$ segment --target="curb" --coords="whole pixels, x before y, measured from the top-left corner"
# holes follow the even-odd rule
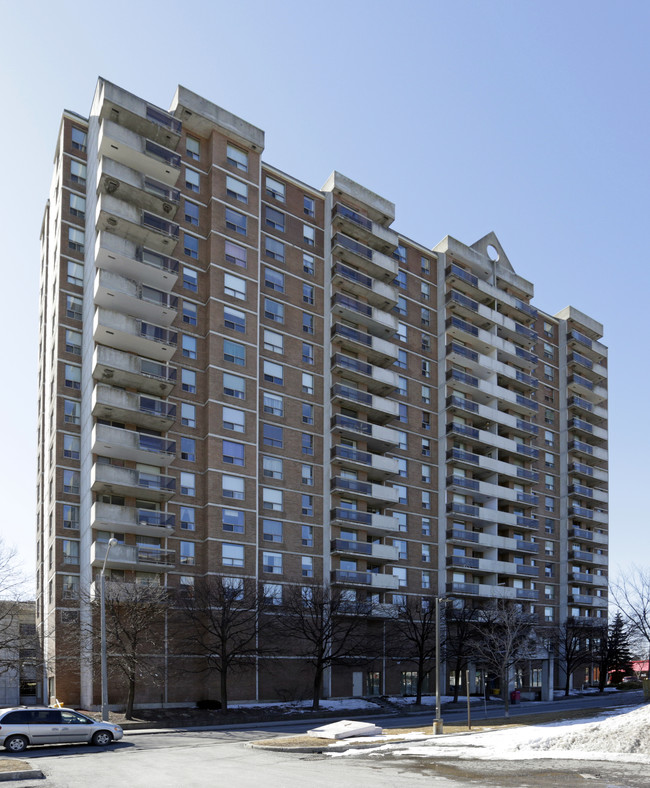
[[[13,772],[0,772],[0,782],[7,781],[17,781],[27,779],[45,779],[45,775],[42,771],[35,769],[29,769]]]

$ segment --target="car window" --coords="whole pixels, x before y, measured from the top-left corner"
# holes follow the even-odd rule
[[[30,718],[30,724],[61,724],[61,713],[57,710],[45,709],[43,710],[33,710],[29,712]]]
[[[67,711],[60,711],[62,724],[92,724],[91,720],[79,714],[73,712]]]
[[[2,725],[28,724],[30,720],[30,711],[16,711],[6,714],[2,719]]]

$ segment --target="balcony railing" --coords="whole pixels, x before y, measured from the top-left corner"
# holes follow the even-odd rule
[[[536,528],[539,524],[536,518],[521,516],[523,515],[516,515],[516,521],[517,525],[528,527]]]
[[[571,472],[580,473],[589,476],[593,476],[594,471],[590,466],[580,463],[575,462],[569,465],[569,471]]]
[[[336,365],[368,376],[372,376],[373,367],[369,364],[339,353],[335,353],[332,358],[332,366]]]
[[[517,467],[517,476],[524,479],[534,482],[537,482],[539,479],[539,473],[528,469]]]
[[[538,380],[531,376],[518,370],[517,369],[515,377],[517,381],[521,382],[528,385],[533,388],[538,388]]]
[[[479,534],[475,532],[465,530],[457,529],[448,529],[446,533],[446,539],[452,539],[472,542],[475,543],[479,543]]]
[[[479,517],[479,507],[468,504],[457,502],[449,502],[446,506],[446,511],[450,513],[475,517]]]
[[[531,399],[523,396],[517,393],[516,398],[517,404],[521,405],[530,409],[537,412],[539,408],[538,403]]]
[[[368,465],[372,465],[372,453],[361,451],[344,446],[333,446],[332,449],[331,456],[334,457]]]
[[[479,354],[471,349],[453,342],[448,344],[446,348],[447,355],[454,354],[459,355],[477,363],[479,359]]]
[[[476,491],[480,490],[480,484],[478,480],[470,479],[465,477],[455,476],[451,475],[446,478],[447,486],[456,486]]]
[[[478,378],[456,369],[451,369],[447,371],[446,378],[448,380],[452,380],[469,385],[474,387],[478,387]]]
[[[446,561],[446,565],[450,567],[456,567],[478,569],[479,567],[479,560],[480,559],[466,556],[447,556]]]
[[[516,424],[517,428],[524,431],[531,433],[529,434],[538,435],[539,433],[539,427],[536,425],[526,421],[517,418]]]
[[[517,540],[516,545],[516,550],[520,551],[537,554],[539,551],[539,545],[536,543]]]
[[[360,256],[367,258],[368,260],[372,260],[373,256],[373,250],[366,246],[340,233],[336,233],[332,239],[332,246],[338,245]]]
[[[569,397],[568,406],[575,406],[591,412],[593,411],[593,405],[588,401],[578,396]]]
[[[593,345],[592,340],[588,337],[582,333],[576,330],[572,330],[569,334],[569,338],[577,341],[582,344],[591,349]]]
[[[523,359],[535,364],[538,362],[538,356],[524,349],[517,346],[515,350],[516,356]]]
[[[456,328],[472,335],[473,336],[478,336],[479,331],[478,327],[457,317],[453,316],[449,318],[445,322],[446,329],[452,328]]]
[[[144,176],[143,184],[145,191],[167,202],[178,205],[180,201],[180,190],[171,187],[148,176]]]
[[[446,593],[458,594],[479,595],[479,584],[456,582],[451,582],[446,584]]]
[[[451,394],[446,400],[446,407],[454,406],[472,413],[479,413],[479,404],[465,398],[459,397]]]
[[[539,500],[538,495],[526,493],[521,492],[517,492],[516,500],[519,502],[528,504],[538,506]]]
[[[525,575],[532,577],[539,577],[539,568],[537,567],[519,564],[517,564],[517,574]]]
[[[572,515],[588,519],[593,519],[594,514],[592,510],[588,508],[573,504],[570,508],[570,512]]]
[[[569,493],[586,497],[593,498],[593,489],[584,485],[577,484],[573,484],[569,486]]]
[[[373,286],[373,280],[372,278],[341,263],[337,263],[333,266],[332,273],[334,274],[338,274],[351,281],[361,285],[371,290]]]
[[[470,463],[478,465],[480,461],[480,455],[472,453],[459,449],[453,448],[447,452],[447,459],[451,459]]]
[[[568,355],[567,362],[570,363],[576,363],[581,365],[591,370],[594,366],[592,361],[586,357],[579,353],[575,352]]]
[[[339,293],[336,293],[333,298],[333,304],[339,305],[347,308],[369,317],[371,317],[373,312],[372,307],[365,303]]]
[[[179,236],[179,225],[164,219],[154,214],[144,211],[142,213],[141,222],[143,226],[156,231],[164,235],[177,240]]]
[[[446,429],[447,434],[454,434],[477,439],[479,438],[479,430],[470,426],[452,422],[447,424]]]
[[[466,271],[457,265],[451,263],[446,270],[446,277],[448,278],[452,275],[466,282],[475,287],[478,287],[479,279],[475,276]]]
[[[373,430],[373,424],[339,414],[335,414],[332,418],[331,423],[332,427],[339,427],[366,435],[371,435]]]
[[[478,313],[478,302],[456,291],[453,290],[446,294],[446,304],[454,303]]]
[[[569,385],[573,384],[578,385],[591,391],[594,389],[594,383],[582,376],[577,374],[574,374],[569,377],[568,382]]]
[[[516,452],[532,458],[537,458],[539,455],[539,450],[535,447],[530,446],[520,443],[516,443]]]
[[[363,228],[369,231],[372,231],[373,222],[369,219],[339,203],[337,203],[334,207],[332,214],[341,216]]]
[[[167,345],[177,345],[177,332],[163,327],[137,320],[139,332],[138,330],[139,336]]]
[[[180,135],[182,132],[182,122],[160,109],[147,104],[146,111],[146,115],[147,119],[171,131],[175,134]]]
[[[588,454],[593,454],[593,447],[590,445],[581,441],[574,440],[569,443],[569,450],[573,450]]]
[[[354,541],[339,539],[335,539],[331,541],[331,550],[336,551],[351,552],[366,555],[372,555],[372,544],[367,542]]]
[[[569,530],[569,534],[570,538],[592,541],[594,536],[592,532],[588,530],[577,527],[574,527]]]
[[[536,331],[525,326],[519,323],[515,322],[515,332],[530,339],[535,340],[539,337]]]
[[[140,262],[150,265],[159,269],[173,274],[177,274],[179,269],[179,261],[144,247],[138,247],[136,250],[135,259]]]
[[[340,384],[335,384],[332,388],[332,392],[333,396],[341,397],[347,399],[352,400],[361,404],[368,406],[372,405],[373,398],[372,394]]]
[[[181,157],[172,151],[150,140],[148,138],[145,142],[145,149],[146,153],[164,162],[170,166],[179,169],[181,164]]]
[[[569,421],[569,427],[582,430],[593,434],[593,425],[586,421],[578,418],[574,418]]]
[[[539,591],[532,589],[525,589],[518,588],[516,591],[516,596],[518,599],[537,600],[539,596]]]

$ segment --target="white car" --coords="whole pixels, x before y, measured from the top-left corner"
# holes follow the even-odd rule
[[[0,708],[0,742],[8,752],[19,753],[31,745],[71,743],[89,743],[100,746],[105,746],[124,737],[121,726],[95,720],[71,709],[42,707],[26,707]]]

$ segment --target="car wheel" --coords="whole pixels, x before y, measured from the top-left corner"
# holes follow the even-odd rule
[[[14,735],[7,738],[4,743],[5,749],[10,752],[17,753],[23,752],[27,747],[29,742],[26,737],[18,735]]]
[[[92,738],[92,744],[98,746],[105,746],[109,744],[113,741],[113,737],[111,733],[107,731],[97,731]]]

